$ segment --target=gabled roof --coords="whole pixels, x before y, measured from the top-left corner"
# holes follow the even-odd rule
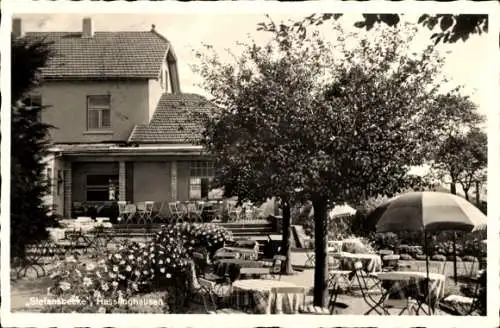
[[[150,143],[181,144],[192,143],[197,137],[201,136],[202,124],[199,113],[208,113],[210,109],[216,107],[201,95],[184,93],[172,94],[165,93],[161,97],[150,123],[146,125],[137,125],[133,130],[129,139],[130,143]]]
[[[162,62],[170,46],[168,41],[155,31],[147,31],[143,32],[95,32],[92,37],[82,37],[82,32],[26,32],[26,38],[43,38],[52,44],[55,55],[42,70],[42,76],[46,79],[119,79],[123,78],[150,79],[158,77]]]

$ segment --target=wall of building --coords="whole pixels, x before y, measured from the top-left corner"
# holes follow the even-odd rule
[[[177,195],[179,201],[189,201],[189,186],[190,168],[189,161],[178,161],[177,164]]]
[[[171,194],[170,163],[166,161],[160,162],[133,162],[133,202],[150,201],[172,201]]]
[[[105,81],[101,82],[93,81],[88,82],[64,81],[49,81],[43,84],[36,92],[42,95],[42,105],[49,106],[42,114],[42,120],[56,127],[51,132],[52,140],[56,143],[126,141],[135,125],[148,123],[149,114],[149,85],[147,80],[141,81]],[[107,131],[91,132],[87,130],[87,95],[102,95],[108,93],[111,97],[111,129]]]

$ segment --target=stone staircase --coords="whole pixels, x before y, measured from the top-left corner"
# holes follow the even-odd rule
[[[272,223],[266,220],[254,220],[250,221],[245,221],[222,223],[216,223],[216,224],[224,227],[232,232],[235,240],[248,239],[256,240],[262,246],[267,242],[269,234],[275,234]],[[106,228],[104,233],[112,234],[115,239],[144,239],[153,237],[156,232],[160,231],[161,227],[161,224],[152,224],[148,225],[142,224],[132,224],[128,225],[115,225],[111,228]]]

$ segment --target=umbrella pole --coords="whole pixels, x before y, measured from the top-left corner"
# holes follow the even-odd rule
[[[428,304],[428,316],[430,313],[430,304],[429,285],[429,261],[427,245],[427,234],[424,228],[424,249],[426,256],[426,276],[427,278],[425,286]]]
[[[454,272],[454,281],[456,285],[457,283],[457,267],[456,242],[456,233],[454,230],[453,235],[453,262],[454,268],[453,266]]]

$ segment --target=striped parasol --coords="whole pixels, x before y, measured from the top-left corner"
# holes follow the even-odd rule
[[[395,197],[374,212],[379,218],[376,225],[377,232],[415,231],[421,230],[429,232],[451,230],[469,232],[486,228],[486,217],[479,209],[463,198],[453,194],[438,192],[411,192]]]

